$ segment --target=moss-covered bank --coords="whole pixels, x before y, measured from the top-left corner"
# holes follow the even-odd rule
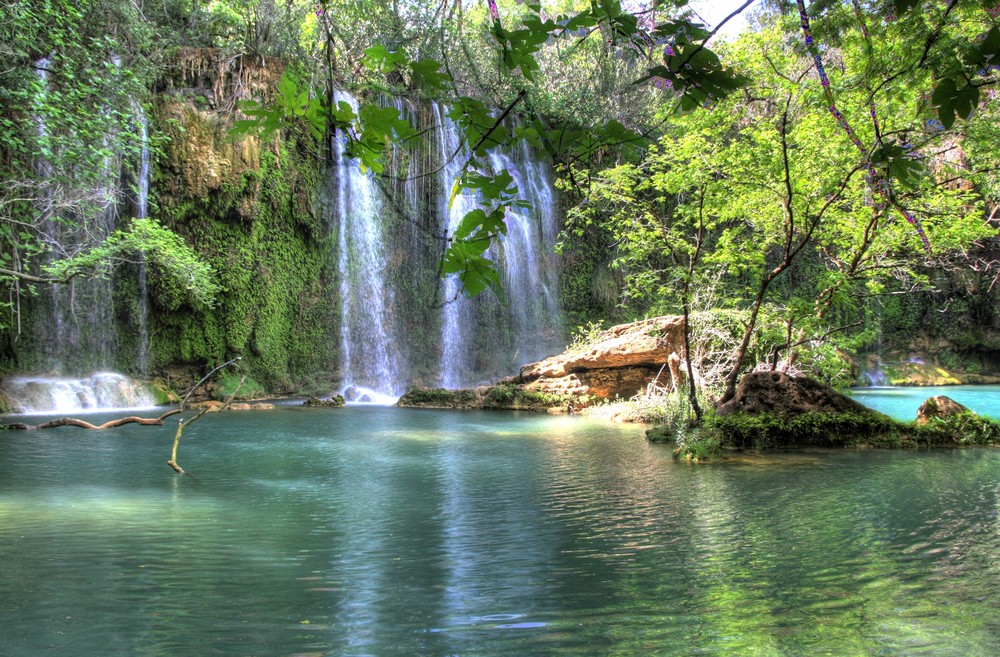
[[[646,434],[652,442],[667,442],[676,434],[678,445],[676,456],[694,460],[709,460],[720,457],[723,449],[752,450],[807,448],[870,447],[889,448],[945,446],[980,446],[1000,444],[1000,423],[979,416],[958,405],[936,403],[922,408],[921,422],[904,423],[868,408],[817,381],[803,377],[792,377],[780,372],[754,372],[742,378],[734,398],[710,412],[701,425],[689,432],[678,433],[654,429]]]
[[[225,110],[227,88],[219,89],[218,74],[201,77],[196,71],[178,80],[157,98],[154,120],[166,138],[156,175],[159,215],[167,226],[184,236],[217,271],[224,291],[213,309],[196,309],[153,288],[149,298],[156,299],[151,318],[149,367],[152,372],[174,371],[174,378],[183,378],[184,364],[210,366],[241,355],[243,371],[269,393],[328,388],[335,375],[337,301],[328,292],[333,277],[331,233],[322,216],[318,196],[324,166],[315,139],[305,134],[289,134],[264,142],[252,136],[235,142],[228,136],[233,116]],[[281,72],[276,62],[265,62],[256,75],[266,83]],[[126,344],[120,347],[126,351],[139,346]]]

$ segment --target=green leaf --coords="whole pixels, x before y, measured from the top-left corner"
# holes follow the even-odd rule
[[[441,63],[432,59],[423,59],[410,62],[411,80],[415,86],[428,89],[439,90],[446,89],[450,81],[449,77],[441,71],[442,67]]]
[[[408,57],[403,49],[392,51],[388,50],[384,45],[375,45],[364,50],[363,64],[369,68],[384,73],[391,73],[406,67],[409,61]]]

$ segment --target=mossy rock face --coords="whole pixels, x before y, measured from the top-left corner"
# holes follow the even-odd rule
[[[770,412],[756,414],[744,413],[710,416],[706,427],[717,432],[722,446],[739,449],[760,449],[818,447],[841,447],[852,446],[899,447],[904,445],[906,425],[875,411],[866,410],[859,412],[809,412],[794,416],[785,416]]]
[[[508,383],[503,383],[495,386],[453,390],[417,387],[411,389],[399,399],[396,405],[400,407],[411,407],[453,409],[529,410],[549,412],[566,409],[566,402],[562,397],[538,390],[531,389],[523,385]]]
[[[4,394],[2,390],[0,390],[0,414],[5,414],[14,412],[14,404],[12,400]]]
[[[154,397],[155,404],[159,406],[180,403],[181,399],[179,395],[162,383],[153,381],[149,385]]]

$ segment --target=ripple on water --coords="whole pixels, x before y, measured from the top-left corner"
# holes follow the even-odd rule
[[[100,437],[5,436],[0,456],[0,620],[11,657],[45,654],[170,654],[483,655],[862,655],[876,654],[993,657],[1000,653],[998,573],[1000,453],[972,449],[961,453],[807,452],[703,468],[674,463],[668,452],[646,444],[639,430],[572,420],[355,408],[325,415],[278,410],[250,418],[212,418],[183,445],[181,459],[199,478],[177,478],[164,466],[163,437],[139,432]]]

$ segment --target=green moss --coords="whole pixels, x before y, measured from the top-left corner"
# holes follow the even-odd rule
[[[315,158],[309,136],[295,135],[263,148],[254,140],[232,144],[197,111],[163,111],[190,123],[171,135],[176,141],[162,167],[159,188],[167,190],[159,204],[171,227],[182,235],[218,270],[224,291],[213,311],[198,311],[153,290],[157,306],[153,315],[152,369],[179,362],[209,366],[242,355],[241,367],[268,392],[289,392],[304,386],[320,390],[335,375],[338,313],[336,297],[325,292],[335,275],[332,238],[319,213],[317,199],[323,163]],[[218,166],[209,170],[182,154],[203,153]]]
[[[488,391],[482,403],[483,408],[510,409],[522,409],[527,410],[555,407],[565,404],[564,399],[558,395],[547,393],[540,391],[527,390],[521,386],[510,384],[499,384]]]
[[[722,445],[742,449],[755,449],[809,447],[836,447],[862,444],[883,447],[902,446],[904,425],[889,417],[873,411],[856,413],[807,413],[790,418],[768,413],[758,415],[739,413],[723,416],[712,414],[706,419],[706,429],[716,433]]]
[[[251,376],[230,372],[225,372],[220,374],[213,387],[212,392],[213,397],[218,400],[227,400],[236,393],[236,399],[245,400],[258,399],[266,395],[266,391],[262,385]]]
[[[1000,445],[1000,423],[969,412],[942,419],[936,419],[921,427],[914,422],[903,423],[876,412],[856,413],[807,413],[791,419],[772,414],[734,414],[726,416],[710,415],[703,429],[715,435],[722,446],[740,449],[865,446],[885,448],[947,446],[971,446]]]
[[[442,388],[430,388],[419,387],[410,389],[396,404],[403,407],[463,408],[479,405],[479,399],[474,390],[463,389],[459,390],[450,390]]]

